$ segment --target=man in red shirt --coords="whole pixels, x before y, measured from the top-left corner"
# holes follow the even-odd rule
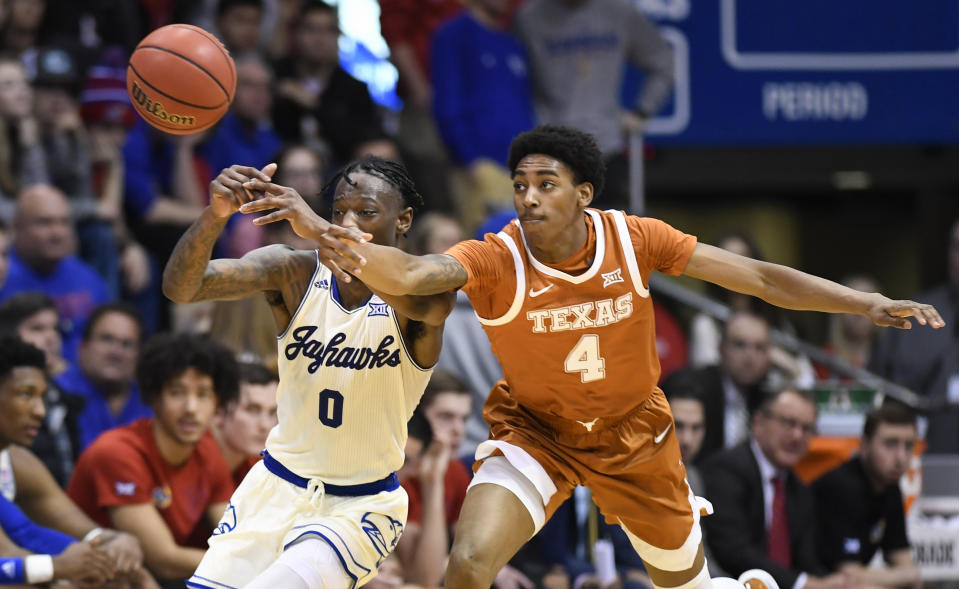
[[[252,363],[240,363],[239,368],[240,387],[238,400],[223,405],[214,418],[211,431],[230,470],[235,486],[238,486],[252,466],[260,460],[260,453],[265,447],[267,437],[270,431],[277,423],[277,396],[278,377],[263,365]]]
[[[142,544],[146,565],[158,577],[165,580],[186,579],[193,573],[204,553],[205,541],[227,508],[233,485],[228,467],[208,429],[219,405],[229,403],[236,398],[238,386],[236,363],[229,349],[204,337],[162,334],[153,337],[144,348],[137,367],[137,374],[144,402],[153,408],[156,417],[142,419],[104,433],[81,455],[67,490],[76,503],[93,519],[104,526],[110,525],[135,535]]]

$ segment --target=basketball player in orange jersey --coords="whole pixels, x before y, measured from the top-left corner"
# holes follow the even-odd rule
[[[604,181],[603,159],[591,135],[563,127],[545,126],[517,136],[509,153],[518,219],[482,241],[461,242],[442,255],[412,256],[393,248],[364,244],[354,247],[325,234],[325,221],[310,219],[310,211],[293,191],[254,180],[246,187],[267,192],[265,198],[244,205],[241,212],[270,211],[257,224],[289,219],[298,233],[321,241],[321,255],[344,281],[351,274],[375,290],[395,294],[429,294],[463,287],[487,333],[506,377],[492,389],[483,414],[491,426],[490,439],[479,446],[475,457],[481,461],[463,506],[449,562],[445,586],[455,589],[489,588],[496,573],[570,495],[575,485],[586,485],[608,521],[622,525],[657,587],[692,589],[727,587],[776,588],[775,582],[765,571],[746,571],[738,581],[708,578],[698,519],[712,507],[689,490],[667,402],[656,384],[660,374],[648,282],[651,271],[690,275],[786,308],[867,315],[877,324],[909,329],[911,317],[935,328],[945,325],[935,308],[910,301],[894,301],[875,293],[865,293],[783,266],[756,261],[704,244],[658,220],[587,208]]]

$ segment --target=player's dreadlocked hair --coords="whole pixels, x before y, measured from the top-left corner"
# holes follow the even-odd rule
[[[508,166],[511,173],[515,171],[517,165],[526,156],[532,154],[541,154],[557,159],[566,165],[573,172],[575,185],[586,181],[592,184],[595,196],[601,195],[605,181],[605,165],[602,154],[597,145],[594,137],[590,134],[571,128],[555,125],[541,125],[514,138],[510,147],[508,159]]]
[[[355,172],[364,172],[380,178],[390,184],[400,193],[404,205],[412,208],[415,212],[420,210],[424,205],[424,199],[418,192],[406,169],[402,164],[375,156],[368,155],[351,162],[344,166],[323,188],[320,194],[329,195],[341,179],[354,187],[356,183],[351,180],[350,175]]]

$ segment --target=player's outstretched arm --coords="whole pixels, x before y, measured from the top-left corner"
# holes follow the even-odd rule
[[[356,230],[332,225],[315,214],[296,191],[290,188],[254,179],[243,184],[247,190],[264,192],[264,196],[241,205],[240,211],[245,214],[270,211],[253,222],[260,225],[287,220],[298,235],[318,242],[320,259],[337,274],[338,278],[347,282],[351,280],[350,274],[355,275],[374,291],[391,295],[433,295],[461,287],[467,281],[467,272],[455,258],[442,254],[414,256],[392,247],[360,242],[352,248],[340,232]]]
[[[230,217],[245,203],[253,199],[255,194],[244,188],[244,183],[254,178],[267,182],[276,170],[276,164],[270,164],[261,170],[245,166],[235,165],[223,170],[210,185],[210,204],[179,240],[164,271],[162,292],[174,302],[184,303],[205,300],[223,300],[243,298],[265,291],[281,290],[305,269],[310,273],[313,269],[312,255],[296,255],[296,251],[286,246],[276,245],[257,249],[239,259],[210,259],[214,245]],[[338,228],[337,237],[346,240],[363,238],[358,231]]]
[[[684,274],[710,282],[734,291],[758,297],[772,304],[788,309],[868,315],[877,325],[909,329],[912,325],[908,317],[914,317],[920,324],[938,328],[946,324],[933,306],[906,300],[893,300],[878,293],[865,293],[789,267],[760,261],[738,255],[716,247],[700,243],[696,247],[685,269]]]

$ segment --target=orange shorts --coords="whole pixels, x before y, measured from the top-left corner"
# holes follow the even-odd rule
[[[489,439],[519,447],[539,463],[557,489],[545,505],[547,520],[571,494],[574,486],[581,485],[589,488],[597,505],[609,523],[624,526],[641,557],[646,558],[639,546],[646,545],[654,552],[698,549],[700,538],[698,519],[709,510],[707,503],[694,497],[685,479],[686,475],[674,429],[672,416],[664,394],[657,388],[649,398],[628,414],[610,418],[601,418],[590,424],[544,414],[522,407],[512,398],[504,381],[500,381],[493,389],[484,407],[484,417],[491,426]],[[666,565],[666,570],[682,570]]]

